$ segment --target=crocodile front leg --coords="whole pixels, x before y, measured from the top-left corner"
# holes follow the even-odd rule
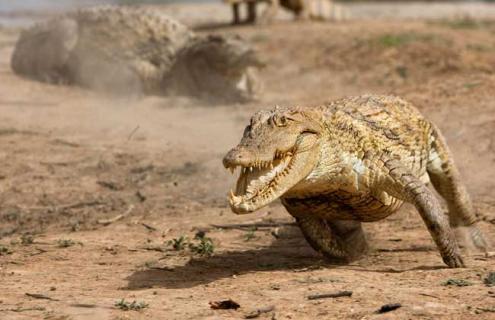
[[[376,176],[378,176],[378,185],[373,187],[384,190],[393,196],[415,205],[428,229],[439,250],[444,262],[451,268],[464,267],[464,263],[459,250],[455,236],[449,224],[448,217],[444,214],[438,201],[430,189],[416,177],[396,159],[382,159],[379,160],[379,171],[375,171]]]
[[[240,3],[238,2],[236,2],[232,4],[233,20],[232,24],[237,25],[241,23],[240,12]]]

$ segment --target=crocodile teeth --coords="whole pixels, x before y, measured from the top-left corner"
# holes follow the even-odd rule
[[[232,190],[230,192],[230,197],[229,201],[231,205],[236,206],[240,204],[242,200],[242,197],[240,196],[236,196]]]

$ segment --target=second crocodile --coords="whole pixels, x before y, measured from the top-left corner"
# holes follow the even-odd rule
[[[102,91],[120,94],[136,93],[141,94],[176,95],[187,95],[217,100],[240,101],[252,99],[259,93],[260,85],[256,75],[256,69],[262,65],[255,52],[246,42],[235,36],[199,36],[177,21],[155,10],[136,7],[100,6],[71,12],[33,26],[22,33],[16,45],[11,62],[12,68],[18,74],[41,81],[53,83],[74,84]]]

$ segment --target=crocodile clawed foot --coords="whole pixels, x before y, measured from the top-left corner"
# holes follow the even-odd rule
[[[465,266],[465,264],[462,257],[458,254],[453,254],[455,255],[447,256],[443,257],[443,261],[451,268],[464,268]]]

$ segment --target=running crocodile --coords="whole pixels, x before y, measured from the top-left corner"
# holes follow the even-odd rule
[[[238,214],[253,212],[279,199],[288,212],[295,218],[306,239],[313,248],[334,260],[348,262],[366,253],[367,244],[361,223],[381,220],[397,211],[404,202],[414,204],[430,233],[445,263],[453,268],[465,266],[453,229],[463,227],[468,231],[465,239],[479,249],[486,251],[487,244],[477,225],[477,219],[468,195],[444,138],[436,126],[424,118],[414,106],[398,97],[366,95],[339,100],[321,106],[304,108],[297,107],[281,108],[255,113],[245,130],[239,145],[229,151],[223,160],[224,166],[231,170],[241,167],[236,189],[230,193],[230,204],[233,211]],[[429,181],[448,204],[448,215],[443,212],[439,201],[427,186]]]

